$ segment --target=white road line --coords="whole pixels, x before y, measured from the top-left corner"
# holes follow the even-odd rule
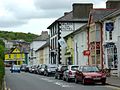
[[[74,87],[74,86],[68,83],[59,82],[55,80],[51,80],[47,78],[40,78],[43,80],[49,82],[53,82],[53,84],[63,87]]]
[[[67,83],[55,82],[53,83],[62,87],[74,87],[74,86],[68,83],[67,85]]]

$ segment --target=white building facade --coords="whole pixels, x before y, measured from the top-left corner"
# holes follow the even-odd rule
[[[103,36],[103,40],[104,52],[104,60],[105,68],[111,69],[111,73],[112,75],[116,75],[120,77],[120,17],[119,13],[120,15],[120,10],[118,10],[114,12],[106,17],[104,20]]]
[[[74,59],[75,60],[74,63],[76,65],[87,65],[88,63],[88,56],[86,55],[84,55],[84,51],[87,51],[88,49],[88,47],[87,42],[88,44],[87,40],[87,36],[88,38],[87,33],[87,29],[85,24],[84,26],[80,28],[79,32],[76,33],[73,38],[74,44],[74,56],[75,54]]]

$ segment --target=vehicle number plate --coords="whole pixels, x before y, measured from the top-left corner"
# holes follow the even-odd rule
[[[100,80],[102,78],[92,78],[95,80]]]

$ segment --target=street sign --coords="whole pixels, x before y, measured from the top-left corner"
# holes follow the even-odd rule
[[[88,50],[84,50],[83,53],[84,56],[89,56],[90,55],[90,51]]]
[[[106,31],[113,31],[114,27],[114,23],[112,22],[107,22],[106,21],[105,26]]]

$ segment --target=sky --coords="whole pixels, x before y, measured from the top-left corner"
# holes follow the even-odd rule
[[[92,3],[95,5],[92,7],[97,8],[105,8],[105,6],[106,0],[0,0],[0,30],[3,31],[24,32],[22,33],[31,33],[40,35],[42,31],[50,31],[46,28],[50,25],[57,19],[64,15],[64,12],[67,12],[72,11],[72,4],[75,3]]]

